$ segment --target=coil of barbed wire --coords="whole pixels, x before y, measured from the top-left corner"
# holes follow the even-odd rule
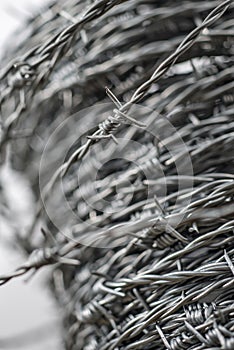
[[[141,1],[98,0],[94,2],[75,0],[59,1],[53,3],[26,23],[15,46],[9,47],[0,76],[1,123],[0,158],[3,166],[10,155],[11,165],[28,179],[35,197],[34,219],[25,232],[16,232],[21,238],[17,241],[25,253],[25,263],[11,273],[0,276],[0,284],[10,283],[12,279],[33,274],[41,268],[50,269],[50,286],[60,308],[63,319],[64,348],[85,350],[214,349],[232,349],[234,340],[233,306],[234,284],[234,257],[233,240],[234,186],[233,57],[234,5],[232,0],[192,1]],[[64,215],[65,200],[73,215]],[[60,219],[61,227],[53,222],[53,216]],[[150,111],[133,107],[139,103]],[[43,167],[42,155],[47,149]],[[0,187],[4,195],[8,189]],[[43,185],[37,185],[39,176]],[[43,235],[37,233],[41,226]],[[62,183],[63,193],[58,192]],[[7,207],[4,197],[3,208]]]

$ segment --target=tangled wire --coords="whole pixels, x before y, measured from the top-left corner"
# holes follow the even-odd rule
[[[233,119],[234,103],[233,64],[234,44],[233,1],[184,1],[100,0],[95,2],[75,0],[55,1],[26,24],[16,47],[9,47],[5,57],[5,68],[1,69],[0,96],[1,104],[0,135],[0,160],[3,168],[9,153],[12,168],[22,173],[28,180],[36,199],[33,221],[23,231],[19,227],[15,238],[28,257],[27,262],[11,273],[0,277],[0,284],[5,284],[14,278],[36,271],[44,266],[51,266],[50,285],[63,315],[65,349],[99,350],[162,349],[174,350],[191,349],[230,350],[234,348],[234,219],[234,123]],[[0,177],[0,191],[6,192]]]

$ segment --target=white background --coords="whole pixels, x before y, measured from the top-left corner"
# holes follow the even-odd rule
[[[44,283],[44,276],[45,272],[40,272],[33,277],[29,282],[25,282],[25,278],[16,279],[5,285],[0,287],[0,350],[5,348],[1,342],[6,339],[10,339],[12,344],[7,349],[17,350],[21,349],[40,350],[44,349],[57,350],[61,349],[59,338],[59,330],[58,315],[55,304]],[[4,52],[4,46],[9,44],[14,46],[14,31],[18,28],[23,21],[25,16],[31,15],[36,8],[44,4],[49,0],[0,0],[0,58]],[[3,237],[12,234],[0,214],[0,275],[12,271],[26,260],[16,251],[5,246]],[[26,209],[21,193],[28,191],[27,184],[20,180],[19,174],[17,182],[19,191],[12,186],[12,190],[16,203],[15,208],[19,207]],[[30,340],[30,343],[20,343],[13,340],[19,335],[25,340]],[[40,333],[39,329],[44,326],[48,327],[47,335],[45,332]],[[7,180],[13,179],[16,174],[7,173]],[[33,331],[37,331],[32,333],[33,340],[28,335],[23,336],[24,333]],[[2,68],[0,61],[0,69]]]

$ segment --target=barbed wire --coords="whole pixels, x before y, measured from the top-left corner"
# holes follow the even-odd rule
[[[64,176],[70,167],[75,161],[80,160],[85,156],[91,146],[99,140],[109,138],[114,138],[113,134],[120,126],[122,122],[132,123],[137,126],[144,127],[144,125],[130,117],[126,112],[132,104],[138,103],[146,94],[150,87],[154,84],[171,68],[178,58],[192,46],[197,38],[204,28],[208,27],[224,14],[231,2],[231,0],[227,0],[215,8],[205,19],[201,24],[190,33],[186,37],[172,54],[162,63],[156,69],[150,79],[140,86],[135,92],[130,100],[123,105],[120,102],[114,94],[107,88],[107,94],[116,106],[114,110],[114,115],[107,118],[104,122],[100,124],[97,130],[90,136],[88,136],[88,141],[73,153],[69,160],[61,166],[46,187],[45,192],[49,193],[56,181],[60,176]],[[43,197],[45,201],[45,196],[43,196]]]
[[[80,263],[79,260],[70,257],[65,257],[72,252],[81,245],[75,242],[71,244],[71,243],[65,244],[62,248],[57,246],[57,242],[53,239],[55,241],[56,245],[51,248],[47,247],[43,248],[38,248],[34,250],[29,257],[27,262],[26,262],[19,267],[13,272],[9,273],[5,275],[0,275],[0,286],[5,284],[13,279],[24,275],[31,271],[34,274],[41,268],[45,266],[57,264],[57,263],[61,264],[65,264],[75,266],[79,266]],[[42,232],[45,237],[48,235],[50,236],[52,235],[42,229]]]
[[[18,108],[11,116],[9,116],[3,128],[4,134],[1,136],[0,149],[4,146],[8,139],[9,134],[14,124],[18,121],[28,102],[26,99],[24,87],[31,86],[31,96],[28,101],[30,101],[35,91],[49,76],[57,63],[64,56],[71,46],[76,34],[88,23],[101,16],[116,5],[127,0],[100,0],[100,1],[89,6],[87,10],[83,12],[80,19],[57,34],[51,37],[45,44],[39,45],[30,50],[21,59],[16,59],[0,71],[0,80],[3,80],[7,76],[9,76],[7,85],[2,88],[0,92],[0,103],[2,104],[6,98],[10,96],[15,89],[21,88],[20,93],[20,102]],[[40,65],[47,62],[49,64],[48,68],[39,74],[37,70]]]
[[[43,149],[41,138],[47,138],[61,121],[68,116],[77,102],[76,111],[106,98],[100,91],[100,86],[113,82],[111,89],[107,89],[107,97],[116,105],[111,116],[97,106],[94,112],[85,113],[87,125],[100,124],[83,135],[83,126],[80,120],[73,122],[51,146],[43,173],[43,183],[50,181],[51,190],[43,194],[49,197],[51,207],[73,238],[92,244],[86,246],[63,238],[47,216],[38,209],[34,224],[45,226],[51,235],[42,241],[31,228],[35,236],[25,235],[17,244],[33,255],[15,271],[0,277],[0,284],[34,272],[45,266],[52,266],[50,285],[63,313],[65,347],[90,350],[133,349],[233,349],[234,330],[233,285],[234,261],[233,238],[234,223],[233,218],[233,149],[234,137],[232,85],[233,69],[233,30],[232,11],[227,12],[214,30],[203,31],[202,26],[218,19],[228,5],[233,6],[233,2],[190,2],[182,2],[179,6],[170,1],[148,2],[140,1],[127,1],[102,18],[92,30],[88,31],[81,57],[72,57],[57,69],[51,79],[45,79],[46,87],[36,94],[31,107],[26,106],[24,123],[18,126],[33,130],[28,147],[12,140],[12,147],[20,147],[15,151],[14,162],[30,180],[37,199],[39,195],[36,161]],[[33,34],[27,45],[41,40],[40,34],[52,38],[51,33],[66,19],[75,23],[80,3],[68,0],[62,17],[60,6],[52,7],[48,15],[36,20]],[[141,120],[145,122],[144,113],[131,113],[130,105],[131,100],[144,101],[145,105],[162,113],[162,122],[154,115],[150,117],[150,126],[167,132],[165,120],[174,125],[178,138],[172,132],[164,133],[158,143],[147,133]],[[81,217],[81,221],[63,217],[64,198],[60,198],[52,187],[61,176],[63,180],[65,196],[74,213]],[[57,153],[64,154],[67,146],[72,144],[67,160],[51,180],[51,163],[56,164]],[[193,174],[186,173],[186,161],[182,173],[178,174],[177,164],[182,164],[187,151],[193,167]],[[112,140],[117,133],[138,142],[137,148],[127,141],[117,147]],[[97,162],[101,166],[95,186],[89,175],[97,172]],[[5,104],[17,106],[20,99],[10,94],[11,98]],[[194,23],[199,26],[181,42],[182,36],[194,27]],[[217,9],[202,22],[201,18],[217,5]],[[115,148],[120,148],[123,159],[116,159]],[[111,246],[107,249],[95,248],[96,241],[106,246]],[[77,66],[85,75],[74,78]],[[78,51],[80,45],[71,43],[72,51]],[[181,53],[182,66],[174,61]],[[27,97],[29,102],[32,85],[28,85]],[[92,136],[82,145],[82,136]],[[157,24],[147,27],[150,19]],[[183,141],[183,147],[178,143],[179,136]],[[79,162],[80,156],[85,157],[85,162]],[[167,192],[162,192],[165,180]],[[92,79],[101,80],[96,86]],[[107,137],[108,143],[98,142]],[[96,147],[94,156],[91,151],[92,146]],[[167,72],[167,79],[159,79]],[[45,17],[49,22],[43,28]],[[77,142],[71,137],[75,132]],[[24,52],[25,42],[20,49]],[[191,46],[197,38],[195,46]]]
[[[81,14],[80,19],[71,25],[61,31],[57,34],[50,38],[49,41],[32,49],[30,52],[28,52],[20,63],[15,64],[15,66],[10,63],[9,66],[3,69],[0,75],[0,79],[3,79],[9,72],[15,68],[21,67],[35,69],[39,65],[45,61],[49,59],[51,60],[51,56],[57,55],[57,48],[63,47],[67,42],[72,39],[75,34],[77,34],[77,31],[82,29],[85,24],[101,16],[109,10],[116,5],[127,0],[101,0],[88,7],[88,9]],[[23,79],[25,75],[30,74],[27,72],[19,72]],[[29,63],[30,58],[34,60],[34,62]],[[26,76],[26,81],[29,78]]]

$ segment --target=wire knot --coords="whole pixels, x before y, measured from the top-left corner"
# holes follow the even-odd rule
[[[8,80],[8,85],[12,87],[18,88],[22,87],[26,85],[27,86],[31,85],[35,77],[35,70],[27,63],[22,63],[15,63],[13,66],[13,70]]]
[[[41,267],[46,265],[53,264],[59,261],[59,257],[57,253],[54,249],[49,248],[45,248],[43,249],[37,249],[33,251],[29,257],[29,258],[28,262],[23,266],[26,267],[32,267],[32,266],[37,269]]]

